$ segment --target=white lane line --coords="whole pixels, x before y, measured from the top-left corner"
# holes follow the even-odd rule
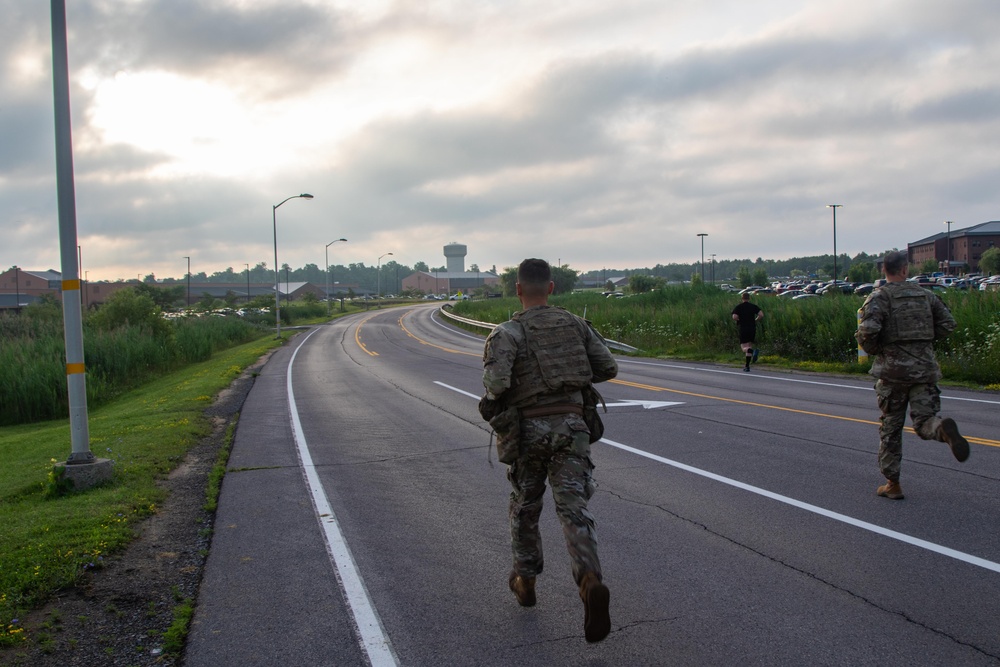
[[[619,443],[606,439],[599,440],[613,447],[698,475],[789,505],[878,534],[992,571],[1000,573],[1000,563],[994,562],[879,526],[813,505],[806,503],[719,475],[668,459]]]
[[[362,648],[366,654],[372,667],[398,667],[399,663],[395,655],[388,637],[366,591],[362,578],[345,540],[314,465],[301,425],[293,390],[292,371],[297,353],[317,329],[307,335],[293,353],[288,365],[286,383],[293,434],[305,478],[337,577],[355,622]]]
[[[627,452],[738,488],[801,509],[915,546],[986,569],[1000,573],[1000,564],[921,539],[888,529],[845,515],[797,500],[757,487],[669,459],[604,438],[600,442]],[[435,380],[438,385],[478,400],[476,395]]]
[[[744,373],[730,370],[650,362],[637,361],[629,359],[618,358],[619,365],[640,365],[710,373],[725,374],[747,377]],[[874,386],[863,386],[840,384],[831,382],[799,379],[777,376],[761,375],[757,374],[752,376],[756,380],[766,380],[814,385],[865,391],[874,391]],[[942,399],[1000,405],[1000,401],[952,396],[942,394]]]

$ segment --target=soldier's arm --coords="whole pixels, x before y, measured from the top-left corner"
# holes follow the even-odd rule
[[[937,295],[933,295],[932,304],[932,311],[934,319],[934,334],[935,340],[947,337],[956,329],[957,323],[947,306]]]
[[[603,382],[615,378],[618,372],[617,362],[601,336],[588,322],[587,327],[589,334],[587,342],[587,353],[591,366],[593,383]]]
[[[488,337],[485,344],[483,356],[484,371],[483,376],[483,383],[489,399],[496,400],[510,387],[514,360],[516,355],[516,343],[510,334],[499,325]]]
[[[880,300],[873,293],[865,301],[861,310],[861,316],[855,336],[859,344],[866,353],[873,355],[880,353],[879,337],[882,329],[883,311]]]

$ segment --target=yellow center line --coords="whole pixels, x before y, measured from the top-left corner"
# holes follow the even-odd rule
[[[434,344],[420,338],[409,331],[403,323],[403,318],[412,313],[412,310],[406,312],[399,318],[398,323],[399,327],[410,337],[422,344],[450,353],[469,356],[480,357],[482,354],[471,353]]]
[[[370,350],[360,341],[360,333],[363,326],[369,320],[376,316],[379,313],[375,313],[364,319],[356,326],[355,333],[355,340],[358,346],[366,353],[371,356],[379,356],[378,353]]]
[[[786,407],[748,401],[673,389],[651,385],[613,379],[611,383],[654,391],[663,391],[683,395],[727,402],[755,407],[778,410],[800,414],[878,426],[880,422],[876,421],[846,417],[838,415],[795,409]],[[996,447],[1000,447],[1000,441],[991,440],[983,438],[965,436],[968,442]],[[911,427],[905,427],[906,432],[916,433]]]

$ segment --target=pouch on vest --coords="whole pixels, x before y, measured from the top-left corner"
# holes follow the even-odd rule
[[[604,426],[597,408],[598,403],[602,404],[606,413],[607,408],[603,398],[593,385],[589,385],[581,390],[583,398],[583,419],[587,426],[590,433],[589,440],[591,444],[603,438]]]
[[[520,416],[519,411],[515,406],[505,410],[488,421],[496,434],[496,446],[498,459],[501,463],[510,464],[516,460],[520,453]]]

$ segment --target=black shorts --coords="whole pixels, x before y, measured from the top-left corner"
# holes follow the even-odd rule
[[[756,327],[749,328],[739,327],[739,340],[741,344],[748,343],[755,343]]]

